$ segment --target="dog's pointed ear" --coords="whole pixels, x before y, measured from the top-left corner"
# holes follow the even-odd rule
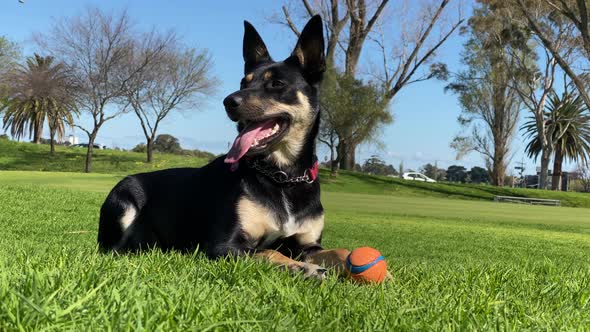
[[[263,62],[273,61],[272,60],[264,43],[262,39],[256,30],[248,21],[244,21],[243,55],[243,57],[245,64],[245,74],[246,74],[252,71],[254,67]]]
[[[326,68],[324,50],[323,24],[320,15],[314,15],[308,22],[301,33],[295,48],[291,55],[290,60],[295,61],[300,65],[306,78],[312,81],[321,79],[322,74]]]

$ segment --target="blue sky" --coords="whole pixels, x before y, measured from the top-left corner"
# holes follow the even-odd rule
[[[130,1],[106,0],[102,1],[26,0],[24,4],[19,4],[17,0],[4,0],[0,14],[0,33],[22,44],[25,55],[30,55],[35,47],[30,41],[31,33],[47,31],[55,19],[65,16],[74,16],[83,11],[86,6],[95,6],[107,10],[126,8],[139,29],[147,29],[153,26],[159,29],[175,29],[187,45],[208,49],[212,55],[215,63],[214,72],[220,83],[217,93],[206,101],[199,110],[190,110],[172,115],[163,122],[160,133],[168,133],[178,137],[185,148],[196,148],[217,153],[226,152],[236,133],[233,123],[227,119],[222,104],[222,98],[238,88],[243,68],[241,56],[243,25],[244,18],[253,23],[263,37],[274,59],[283,59],[289,54],[295,42],[293,34],[285,28],[268,22],[268,17],[280,10],[281,1],[260,0],[254,1]],[[404,88],[391,105],[396,122],[384,128],[382,135],[383,148],[379,149],[372,146],[362,146],[357,154],[361,162],[373,154],[381,156],[384,160],[397,166],[402,160],[407,168],[417,169],[425,163],[438,161],[439,167],[446,167],[452,164],[462,164],[469,168],[476,165],[483,166],[483,162],[478,154],[471,154],[459,161],[454,161],[455,153],[449,146],[450,142],[459,129],[456,120],[460,110],[456,96],[444,93],[445,82],[427,81]],[[99,133],[97,141],[108,146],[129,148],[145,140],[134,114],[128,114],[105,124]],[[459,55],[462,49],[463,38],[455,34],[438,53],[439,59],[447,63],[452,72],[460,69]],[[523,154],[521,135],[517,135],[514,144],[514,162],[520,162]],[[81,142],[87,141],[86,135],[79,129],[73,133],[80,137]],[[321,147],[318,154],[322,161],[327,153],[325,148]],[[530,172],[535,171],[533,162],[525,159]],[[364,61],[361,66],[369,66]]]

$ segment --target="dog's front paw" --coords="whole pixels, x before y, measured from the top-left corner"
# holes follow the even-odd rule
[[[293,272],[298,272],[303,273],[304,278],[311,278],[319,280],[324,280],[327,275],[327,269],[321,266],[309,263],[301,262],[298,264],[294,264],[288,267]]]
[[[307,278],[312,278],[320,280],[324,280],[326,278],[327,274],[327,269],[321,266],[309,263],[303,263],[304,265],[303,269],[304,275]]]
[[[393,278],[390,272],[388,271],[386,271],[386,273],[384,281],[389,282],[393,280]]]

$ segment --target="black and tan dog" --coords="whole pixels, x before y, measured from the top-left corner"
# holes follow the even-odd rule
[[[322,22],[319,16],[315,16],[305,26],[291,56],[281,62],[273,62],[263,41],[253,26],[246,22],[243,46],[245,73],[239,90],[226,97],[224,103],[229,118],[237,123],[239,133],[229,153],[200,168],[170,169],[126,177],[111,191],[101,209],[98,239],[100,247],[105,250],[126,251],[155,247],[164,249],[193,250],[198,247],[212,258],[230,255],[252,254],[311,277],[325,278],[326,267],[335,267],[341,270],[349,253],[346,249],[324,250],[321,246],[324,217],[317,174],[317,160],[315,154],[315,142],[319,127],[319,88],[325,68]]]

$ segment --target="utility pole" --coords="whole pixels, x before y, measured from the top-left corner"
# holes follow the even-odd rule
[[[522,160],[522,161],[516,163],[515,169],[519,171],[519,177],[520,179],[519,184],[522,186],[520,187],[526,188],[526,180],[524,176],[525,167],[524,158],[524,156]]]

